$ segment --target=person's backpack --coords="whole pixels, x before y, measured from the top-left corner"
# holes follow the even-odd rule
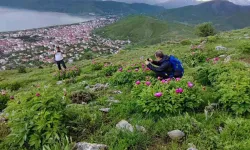
[[[184,69],[182,64],[180,60],[171,55],[169,59],[170,62],[172,66],[173,70],[173,74],[175,74],[178,73],[176,74],[181,73],[183,76],[184,72]]]

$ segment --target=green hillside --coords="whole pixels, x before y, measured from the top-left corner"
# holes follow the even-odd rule
[[[207,42],[199,48],[197,47],[203,39],[195,38],[190,40],[192,47],[187,42],[176,43],[166,42],[156,45],[135,47],[130,50],[123,50],[112,56],[98,58],[92,61],[82,61],[75,64],[68,64],[67,76],[62,73],[56,72],[56,65],[39,69],[33,68],[27,69],[27,73],[15,70],[0,72],[0,99],[0,109],[5,111],[0,118],[0,150],[38,149],[70,150],[74,143],[81,141],[95,143],[106,144],[110,150],[122,150],[126,149],[137,150],[185,150],[193,145],[198,149],[207,150],[225,150],[246,150],[250,148],[250,138],[249,134],[250,126],[249,116],[250,112],[250,47],[249,42],[250,28],[229,32],[225,32],[212,37],[208,37]],[[157,49],[163,50],[165,54],[174,55],[182,61],[185,68],[185,76],[179,81],[158,81],[151,72],[145,70],[144,59],[153,55]],[[133,132],[117,129],[115,125],[123,119],[128,121],[134,128]],[[179,129],[186,135],[180,139],[171,140],[167,132]],[[221,45],[227,50],[215,50],[215,47]],[[110,108],[109,112],[101,112],[99,108]],[[184,88],[183,93],[175,93],[178,88]],[[164,93],[160,98],[153,95],[158,92]],[[136,125],[142,126],[146,129],[135,129]],[[188,86],[188,82],[193,84]]]
[[[113,39],[130,40],[134,43],[139,44],[154,44],[169,40],[177,40],[195,37],[194,33],[194,29],[192,27],[176,23],[171,23],[159,20],[151,17],[143,16],[130,16],[130,17],[122,19],[116,23],[97,30],[96,33],[104,37]]]

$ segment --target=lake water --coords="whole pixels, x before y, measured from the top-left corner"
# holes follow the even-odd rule
[[[30,29],[44,27],[58,25],[69,24],[82,22],[87,21],[94,19],[93,17],[87,16],[74,16],[67,14],[63,13],[49,12],[41,12],[29,10],[17,9],[8,8],[0,7],[0,32],[8,31],[12,31]]]

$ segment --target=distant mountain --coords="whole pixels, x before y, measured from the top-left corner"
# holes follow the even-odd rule
[[[169,0],[169,1],[162,3],[161,3],[157,5],[162,6],[168,9],[177,8],[191,5],[195,5],[203,3],[201,1],[193,0]]]
[[[236,29],[243,28],[249,26],[250,26],[250,6],[240,6],[225,0],[217,0],[215,1],[211,1],[203,3],[198,5],[192,6],[188,6],[180,8],[172,9],[164,11],[161,15],[161,18],[165,19],[169,21],[174,21],[181,22],[189,24],[196,24],[204,22],[212,22],[215,26],[217,29],[224,30]]]
[[[130,4],[119,2],[111,1],[89,0],[0,0],[0,6],[29,9],[43,11],[48,11],[61,12],[78,14],[85,13],[109,14],[116,14],[114,15],[121,14],[125,15],[132,14],[156,14],[164,10],[164,8],[159,6],[155,6],[151,5],[138,3]]]
[[[110,25],[103,28],[98,29],[95,33],[107,38],[125,40],[130,40],[134,43],[137,44],[144,44],[144,45],[160,43],[161,41],[174,40],[179,40],[188,38],[192,37],[196,37],[194,34],[194,30],[192,27],[185,25],[177,23],[172,23],[145,16],[131,16],[121,20],[116,23]]]

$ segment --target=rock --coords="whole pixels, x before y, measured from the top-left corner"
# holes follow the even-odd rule
[[[73,59],[69,59],[68,61],[69,63],[73,63],[74,62]]]
[[[101,144],[97,144],[93,143],[94,144],[84,142],[80,142],[75,145],[75,146],[77,150],[106,150],[109,148],[105,145]]]
[[[90,89],[90,87],[88,86],[86,86],[85,89]]]
[[[113,90],[113,94],[122,94],[122,92],[118,90],[114,91]]]
[[[92,86],[91,90],[94,91],[99,91],[105,89],[109,87],[108,82],[107,84],[103,84],[97,83],[96,85]]]
[[[107,102],[116,103],[120,103],[120,101],[118,100],[107,100]]]
[[[225,63],[227,63],[231,60],[231,56],[227,56],[224,60]]]
[[[102,109],[98,109],[101,111],[107,113],[110,111],[110,108],[100,108]]]
[[[146,129],[142,126],[136,125],[136,130],[141,132],[146,133]]]
[[[221,55],[218,57],[222,58],[226,57],[226,55]]]
[[[187,150],[198,150],[194,144],[190,143],[188,143],[189,147]]]
[[[63,81],[57,81],[57,85],[59,85],[63,83]]]
[[[173,140],[178,140],[184,137],[185,135],[182,131],[178,130],[174,130],[169,132],[168,131],[168,136]]]
[[[116,128],[119,129],[123,130],[127,130],[131,132],[133,132],[134,131],[133,126],[126,121],[127,120],[124,120],[120,121],[117,125],[116,123]]]
[[[227,48],[222,46],[216,46],[215,49],[218,50],[227,50]]]

